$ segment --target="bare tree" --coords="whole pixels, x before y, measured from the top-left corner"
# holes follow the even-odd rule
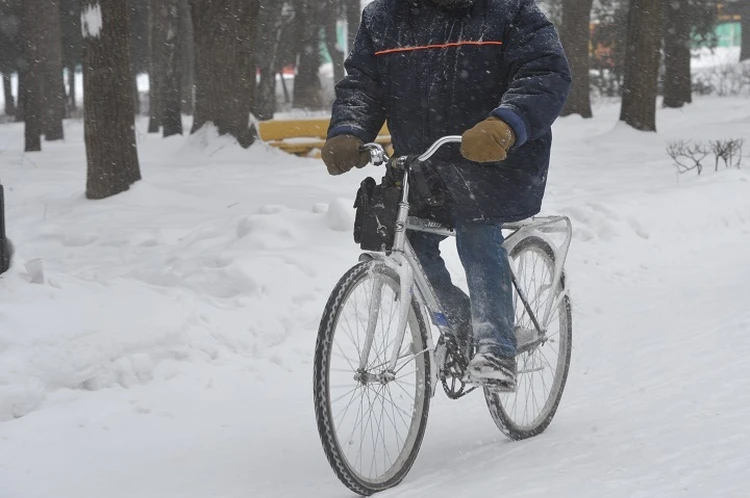
[[[298,62],[296,70],[294,89],[294,108],[319,109],[323,106],[322,93],[322,87],[319,76],[319,71],[321,64],[321,57],[320,50],[322,19],[325,12],[326,3],[322,4],[317,0],[295,0],[293,4],[295,15],[295,31],[297,38],[297,54]]]
[[[12,85],[11,74],[7,71],[3,73],[3,86],[5,106],[4,113],[11,116],[15,114],[15,103],[14,96],[12,90]]]
[[[37,13],[41,26],[40,51],[43,76],[42,81],[43,131],[47,142],[64,139],[63,122],[65,115],[65,91],[63,69],[63,57],[60,0],[46,0],[42,9]]]
[[[276,77],[281,67],[280,52],[284,27],[291,12],[283,2],[277,2],[262,8],[259,14],[259,24],[257,38],[256,64],[260,72],[260,80],[257,88],[253,111],[256,117],[260,120],[272,119],[276,109]]]
[[[740,61],[750,60],[750,0],[739,0],[743,3],[740,10],[741,18],[741,28],[742,36]]]
[[[11,82],[11,77],[13,73],[19,72],[19,64],[22,59],[22,54],[25,41],[21,27],[23,14],[22,5],[16,0],[0,0],[0,71],[3,75],[3,89],[5,100],[5,114],[10,115],[16,115],[16,100],[13,94]]]
[[[341,80],[345,76],[344,65],[344,59],[345,55],[342,47],[339,46],[337,28],[339,6],[334,3],[329,8],[332,10],[326,14],[324,30],[326,47],[333,64],[333,74],[334,84]]]
[[[77,99],[77,87],[76,74],[77,68],[81,61],[82,38],[81,27],[81,11],[80,0],[60,0],[62,36],[63,61],[63,65],[67,70],[67,76],[68,92],[66,106],[67,104],[67,111],[76,111],[78,106]]]
[[[590,82],[589,73],[591,64],[590,57],[590,23],[593,0],[562,0],[562,24],[560,36],[570,62],[571,70],[573,77],[573,84],[570,95],[562,114],[565,116],[574,114],[578,114],[585,118],[592,118],[592,113],[590,95]]]
[[[25,152],[41,151],[42,116],[41,99],[43,68],[40,50],[41,28],[38,15],[42,7],[42,0],[23,0],[23,30],[25,37],[22,72],[23,72],[21,88],[23,92],[21,102],[25,124]]]
[[[14,118],[14,122],[25,122],[24,103],[25,98],[26,86],[24,83],[26,70],[25,64],[21,58],[19,58],[19,65],[17,89],[17,101]],[[41,128],[39,132],[41,135]]]
[[[141,179],[135,138],[133,84],[130,55],[130,35],[128,9],[128,0],[82,0],[82,28],[84,35],[84,131],[88,164],[86,196],[90,199],[102,199],[127,190],[132,184]]]
[[[348,50],[351,51],[361,19],[361,4],[360,0],[343,0],[345,12],[346,12],[347,32],[347,36]]]
[[[664,90],[664,107],[673,108],[679,108],[688,103],[692,103],[691,80],[691,54],[690,50],[691,36],[690,0],[664,0],[664,47],[665,67]]]
[[[168,15],[167,6],[168,0],[149,0],[149,45],[150,55],[149,78],[149,120],[148,133],[158,133],[162,125],[164,109],[164,83],[166,76],[166,65],[167,33],[166,24]]]
[[[193,133],[208,123],[214,123],[219,133],[233,135],[243,147],[247,147],[255,141],[255,133],[249,122],[255,87],[255,40],[259,7],[259,0],[191,0],[191,11],[193,22],[195,44],[196,84],[196,96]]]
[[[163,0],[165,7],[164,28],[166,32],[164,55],[164,78],[162,82],[163,102],[162,114],[163,136],[167,137],[183,133],[181,109],[182,91],[179,68],[178,49],[180,25],[180,0]]]
[[[184,114],[192,115],[194,111],[194,97],[195,81],[194,77],[195,67],[195,57],[193,37],[193,28],[189,2],[188,0],[179,0],[179,6],[180,22],[178,48],[178,59],[181,90],[181,109]]]
[[[623,99],[620,119],[637,130],[646,131],[656,131],[656,105],[658,81],[658,73],[661,54],[660,50],[662,37],[662,0],[630,0],[627,28],[627,36],[623,86]]]

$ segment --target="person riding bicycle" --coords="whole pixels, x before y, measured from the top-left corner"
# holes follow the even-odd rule
[[[502,224],[525,219],[539,213],[545,191],[552,139],[551,126],[563,108],[572,83],[569,66],[555,28],[532,0],[376,0],[365,8],[355,43],[346,62],[347,76],[337,84],[331,122],[322,156],[331,176],[366,166],[371,156],[359,147],[375,139],[387,119],[396,155],[420,154],[442,135],[463,135],[462,144],[443,148],[427,165],[442,181],[447,199],[444,209],[431,215],[455,226],[458,252],[467,276],[469,297],[454,285],[439,251],[440,236],[423,233],[409,233],[409,239],[453,327],[463,341],[473,336],[476,351],[467,371],[472,382],[514,391],[517,370],[511,271],[501,229]]]

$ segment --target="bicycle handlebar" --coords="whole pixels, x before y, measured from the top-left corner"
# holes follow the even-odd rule
[[[439,149],[445,145],[452,143],[462,143],[462,137],[458,135],[454,135],[452,136],[446,136],[439,139],[423,154],[417,159],[420,161],[426,161],[436,154]]]
[[[439,139],[429,147],[427,151],[417,158],[420,162],[427,161],[436,154],[439,149],[445,145],[452,143],[461,143],[462,139],[461,135],[452,135],[450,136],[445,136]],[[382,146],[377,143],[369,143],[361,146],[360,150],[365,151],[369,151],[371,155],[372,163],[378,166],[386,162],[390,159]]]

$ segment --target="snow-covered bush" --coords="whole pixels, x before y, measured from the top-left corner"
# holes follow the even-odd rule
[[[734,64],[719,65],[704,69],[696,73],[693,83],[693,87],[702,94],[714,94],[722,97],[731,96],[741,96],[750,95],[750,64],[746,63]]]

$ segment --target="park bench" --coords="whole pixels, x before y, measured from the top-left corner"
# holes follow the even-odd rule
[[[278,120],[260,121],[259,126],[259,136],[262,141],[272,146],[291,154],[308,157],[319,157],[321,149],[325,142],[329,125],[329,119],[300,119],[296,120]],[[384,125],[376,141],[383,146],[390,147],[391,139],[389,129]]]

